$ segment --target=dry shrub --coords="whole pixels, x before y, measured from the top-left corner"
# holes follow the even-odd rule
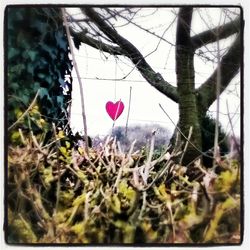
[[[8,145],[8,188],[7,192],[8,220],[7,234],[9,243],[80,243],[84,244],[171,243],[233,243],[237,244],[241,242],[240,231],[240,162],[226,159],[218,163],[220,171],[205,169],[199,161],[187,167],[175,163],[176,156],[183,153],[175,151],[169,154],[167,150],[155,156],[154,151],[154,134],[151,139],[151,146],[149,152],[141,151],[134,152],[134,143],[132,143],[128,152],[122,152],[117,141],[109,137],[103,145],[90,149],[88,156],[84,148],[74,148],[62,131],[58,135],[45,145],[35,137],[21,134],[22,142],[17,146]],[[195,172],[195,178],[189,174],[188,168],[192,168]]]

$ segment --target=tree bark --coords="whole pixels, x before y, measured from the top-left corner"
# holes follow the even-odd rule
[[[220,93],[222,93],[226,88],[234,77],[238,72],[240,67],[241,61],[241,56],[240,58],[242,48],[241,43],[241,35],[239,34],[238,33],[237,37],[231,46],[228,51],[223,57],[220,64],[221,66],[221,86]],[[218,67],[213,73],[197,90],[197,97],[199,105],[200,112],[205,113],[208,109],[216,99],[216,82]]]
[[[179,97],[179,125],[180,129],[185,136],[188,137],[189,131],[191,126],[193,128],[193,132],[190,141],[201,151],[201,132],[197,105],[195,91],[194,57],[194,51],[190,35],[190,30],[192,18],[192,14],[193,10],[189,7],[184,7],[180,9],[178,16],[177,28],[176,41],[176,65],[177,85],[177,89]],[[195,158],[200,155],[200,152],[189,143],[187,150],[183,159],[183,164],[187,164]],[[186,142],[185,138],[182,137],[182,142]]]
[[[82,10],[108,38],[118,45],[123,52],[123,55],[129,58],[133,63],[141,74],[147,81],[149,83],[159,91],[170,98],[175,102],[178,102],[178,97],[177,93],[176,88],[166,81],[164,79],[159,73],[154,71],[150,65],[149,65],[144,57],[136,47],[121,35],[99,16],[97,12],[92,8],[82,8]]]
[[[240,31],[241,22],[240,17],[226,24],[224,24],[218,27],[213,28],[215,29],[210,29],[200,33],[196,35],[191,38],[194,48],[195,49],[197,49],[206,45],[210,43],[216,42],[217,39],[223,39],[228,37]],[[217,34],[218,32],[218,36],[217,38]]]
[[[179,121],[178,125],[185,137],[188,137],[190,127],[193,128],[192,136],[182,164],[186,164],[193,160],[201,154],[202,148],[201,123],[202,119],[211,105],[216,99],[216,79],[218,67],[214,72],[197,90],[195,87],[194,53],[197,49],[210,43],[216,42],[218,38],[223,39],[237,33],[237,38],[223,57],[221,61],[221,94],[229,84],[240,68],[242,43],[240,33],[242,21],[240,17],[230,22],[203,32],[191,37],[190,33],[191,27],[193,9],[187,6],[180,9],[177,19],[176,42],[176,66],[177,88],[165,81],[161,75],[153,70],[139,50],[130,42],[119,34],[97,11],[92,8],[81,8],[82,12],[87,16],[89,21],[93,22],[95,25],[113,44],[108,44],[99,39],[92,38],[86,33],[77,34],[72,31],[72,35],[77,37],[78,41],[86,43],[93,47],[115,55],[122,55],[128,57],[148,83],[169,98],[179,104]],[[182,142],[186,143],[186,139],[182,136]]]

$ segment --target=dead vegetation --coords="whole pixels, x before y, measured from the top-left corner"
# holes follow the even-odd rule
[[[61,130],[45,146],[42,139],[31,134],[24,135],[20,129],[16,133],[15,139],[18,143],[9,144],[8,151],[8,188],[7,193],[8,205],[8,223],[7,234],[9,243],[81,243],[85,244],[162,243],[240,243],[240,214],[241,208],[240,185],[240,162],[230,159],[220,160],[216,169],[205,169],[198,160],[191,166],[186,167],[176,163],[176,156],[181,156],[182,152],[175,151],[170,154],[167,150],[160,153],[154,151],[154,135],[152,136],[150,148],[134,152],[132,143],[129,152],[122,152],[116,139],[108,138],[105,143],[97,148],[89,149],[88,157],[83,147],[75,148]]]

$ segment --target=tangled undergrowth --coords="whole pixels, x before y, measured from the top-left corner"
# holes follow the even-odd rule
[[[8,188],[7,192],[8,220],[7,234],[9,243],[71,243],[94,244],[157,243],[228,243],[237,244],[241,242],[240,231],[241,227],[240,222],[240,166],[238,161],[226,159],[220,162],[216,169],[205,169],[198,160],[193,165],[183,166],[176,163],[175,158],[182,153],[175,151],[170,154],[167,150],[155,155],[153,148],[153,138],[149,150],[145,149],[134,153],[133,142],[128,153],[121,152],[119,145],[114,139],[108,138],[105,143],[97,148],[90,148],[88,156],[84,148],[74,147],[61,131],[51,141],[44,145],[41,139],[32,135],[25,135],[19,130],[20,143],[9,145],[8,150]]]

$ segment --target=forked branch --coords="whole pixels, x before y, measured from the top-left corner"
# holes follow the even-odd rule
[[[104,34],[116,44],[120,47],[123,52],[123,55],[131,59],[131,60],[138,70],[147,81],[149,83],[159,91],[167,96],[174,101],[178,103],[178,97],[176,88],[166,81],[163,78],[159,73],[155,72],[147,62],[144,57],[136,47],[126,39],[120,35],[117,31],[101,18],[97,12],[92,8],[82,8],[81,10],[89,17],[91,21],[95,23],[95,24]]]
[[[213,29],[210,29],[200,33],[196,35],[191,38],[193,45],[193,46],[195,50],[210,43],[216,42],[217,38],[222,39],[226,38],[240,31],[240,28],[241,22],[240,18],[236,18],[235,20],[228,23],[222,25]],[[218,37],[217,35],[218,33]]]

